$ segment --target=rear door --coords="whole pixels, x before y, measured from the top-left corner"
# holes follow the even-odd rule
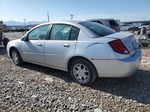
[[[45,56],[46,64],[50,66],[53,66],[59,68],[65,68],[66,66],[66,61],[70,56],[74,55],[74,51],[75,51],[77,36],[78,38],[79,29],[73,26],[65,24],[56,24],[52,25],[50,36],[50,39],[45,42]]]

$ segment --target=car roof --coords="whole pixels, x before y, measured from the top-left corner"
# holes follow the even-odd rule
[[[109,18],[105,19],[97,18],[99,19],[89,19],[86,21],[94,21],[101,20],[105,20],[103,21],[107,20],[109,21],[110,20],[115,20],[113,18]]]
[[[95,35],[96,34],[84,26],[78,23],[83,22],[87,22],[89,21],[77,20],[72,20],[70,21],[58,21],[48,22],[41,24],[38,25],[34,27],[30,30],[29,31],[29,32],[34,29],[40,26],[54,24],[66,24],[74,26],[80,28],[80,30],[84,31],[89,37],[94,37]]]
[[[142,25],[144,26],[140,26],[139,28],[148,28],[148,25]]]
[[[47,22],[39,25],[40,27],[40,25],[53,24],[72,24],[76,25],[80,23],[81,22],[85,22],[83,21],[77,20],[74,20],[70,21],[57,21]]]

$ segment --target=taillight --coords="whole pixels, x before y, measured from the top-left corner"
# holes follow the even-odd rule
[[[116,30],[116,27],[115,26],[111,26],[111,29]]]
[[[109,42],[109,44],[115,52],[123,54],[128,54],[129,53],[127,49],[123,44],[121,41],[122,40],[117,39],[119,40],[116,40]]]

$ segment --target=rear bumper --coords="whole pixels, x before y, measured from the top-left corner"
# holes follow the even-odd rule
[[[132,75],[137,69],[140,63],[141,57],[141,51],[139,48],[136,53],[135,55],[134,53],[134,56],[128,58],[116,60],[92,60],[92,62],[95,66],[97,70],[98,74],[98,77],[126,77]]]

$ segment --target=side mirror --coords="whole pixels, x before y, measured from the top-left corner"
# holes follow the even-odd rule
[[[29,41],[28,37],[26,36],[24,37],[20,40],[27,42]]]

